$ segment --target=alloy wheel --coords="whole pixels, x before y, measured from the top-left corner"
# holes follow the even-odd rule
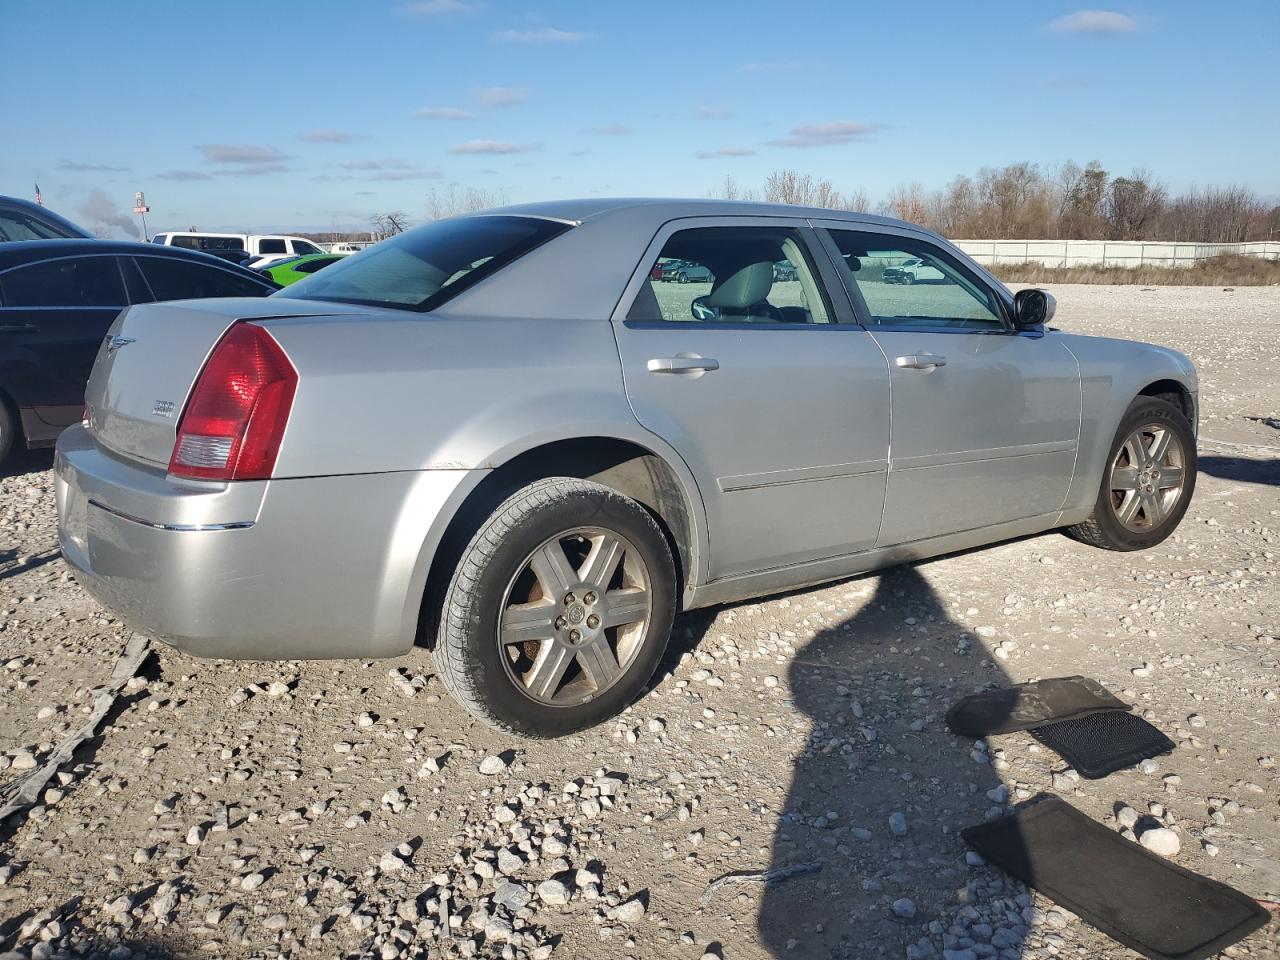
[[[563,532],[543,543],[524,560],[504,594],[497,639],[508,676],[527,697],[550,706],[570,706],[590,701],[608,690],[625,674],[644,644],[651,616],[650,574],[637,548],[619,534],[603,528],[585,527]]]
[[[1148,532],[1157,527],[1170,515],[1179,503],[1186,485],[1184,452],[1181,441],[1169,427],[1156,421],[1140,426],[1129,435],[1119,449],[1111,465],[1109,482],[1112,507],[1116,517],[1125,528],[1134,532]]]

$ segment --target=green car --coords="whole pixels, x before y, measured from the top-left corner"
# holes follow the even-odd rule
[[[282,286],[287,286],[345,257],[347,254],[310,254],[275,261],[257,270]]]

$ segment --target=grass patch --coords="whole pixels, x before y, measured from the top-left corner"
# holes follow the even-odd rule
[[[1239,286],[1280,284],[1280,261],[1225,253],[1186,267],[1146,266],[1132,267],[1110,266],[1086,266],[1063,268],[1044,267],[1038,264],[998,264],[989,268],[1003,282],[1011,284],[1137,284],[1153,286]]]

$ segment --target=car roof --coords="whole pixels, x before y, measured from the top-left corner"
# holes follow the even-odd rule
[[[642,220],[664,220],[691,217],[740,216],[761,217],[781,217],[843,220],[923,230],[919,225],[896,219],[873,214],[777,203],[707,199],[667,198],[584,198],[519,204],[483,211],[477,215],[515,215],[540,217],[578,224],[603,218],[630,215]]]
[[[220,266],[238,272],[255,275],[229,261],[204,252],[151,243],[90,239],[50,239],[0,242],[0,270],[47,259],[84,255],[141,255],[190,260],[201,263]]]

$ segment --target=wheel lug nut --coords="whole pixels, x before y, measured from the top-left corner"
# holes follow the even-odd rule
[[[554,626],[558,629],[563,629],[566,624],[566,619],[562,616],[558,616],[555,620]]]
[[[590,615],[587,620],[587,624],[589,628],[594,629],[598,628],[600,624],[600,618],[595,615]]]
[[[597,599],[597,595],[593,592],[587,592],[584,597],[585,603],[589,605],[596,603]]]
[[[576,599],[575,595],[572,593],[567,593],[564,599],[564,603],[567,605],[570,605],[574,603]]]
[[[575,643],[581,641],[581,636],[580,631],[575,629],[571,630],[569,636],[571,641]]]

